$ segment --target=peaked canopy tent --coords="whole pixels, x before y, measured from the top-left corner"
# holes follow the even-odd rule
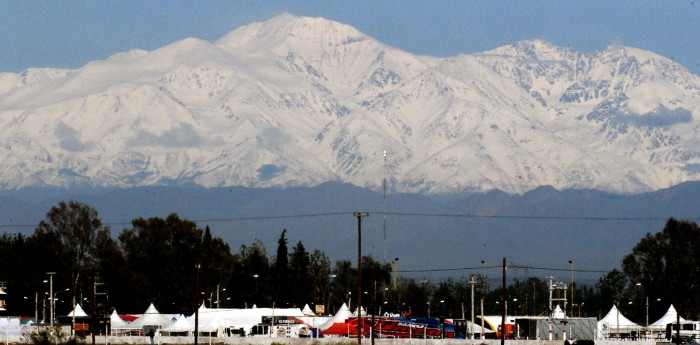
[[[344,303],[334,316],[328,320],[324,323],[318,326],[318,328],[321,332],[328,329],[335,324],[345,324],[347,319],[353,316],[353,314],[350,310],[345,303]]]
[[[83,324],[88,323],[87,319],[91,317],[83,310],[80,304],[76,304],[73,310],[66,315],[58,316],[57,319],[60,324],[73,324],[73,321],[75,321],[76,330],[79,329],[78,324]]]
[[[618,337],[622,338],[625,337],[633,332],[638,332],[644,329],[643,327],[633,322],[623,315],[614,304],[611,309],[597,324],[599,338]]]
[[[129,324],[130,329],[138,330],[142,330],[146,332],[150,329],[160,329],[165,327],[171,324],[171,320],[167,317],[159,313],[153,304],[150,305],[141,317],[140,317]]]
[[[75,308],[66,316],[73,317],[88,317],[88,316],[85,311],[81,308],[80,304],[76,304]]]
[[[660,319],[653,323],[649,325],[648,329],[652,331],[659,332],[666,330],[666,325],[670,323],[675,323],[679,321],[679,316],[677,311],[672,304],[666,312]],[[685,319],[682,317],[680,317],[680,322],[685,322]]]
[[[315,314],[311,309],[308,304],[305,304],[304,308],[302,310],[303,315],[306,316],[314,316]]]
[[[564,312],[561,308],[560,305],[556,305],[552,313],[552,318],[557,319],[562,319],[566,318],[566,314]]]
[[[112,328],[126,328],[129,324],[130,323],[121,318],[115,309],[110,316],[110,324]]]
[[[245,334],[250,334],[253,327],[263,322],[263,317],[302,317],[303,315],[299,308],[258,308],[236,309],[213,309],[200,307],[198,310],[199,316],[198,332],[223,334],[228,329],[240,329],[244,330]],[[194,318],[190,317],[188,321],[194,324]]]
[[[110,334],[113,336],[118,336],[125,335],[131,328],[129,322],[125,320],[121,317],[119,315],[115,309],[110,316]]]
[[[184,315],[180,315],[175,322],[160,330],[164,335],[175,336],[188,336],[192,332],[194,332],[194,326]]]

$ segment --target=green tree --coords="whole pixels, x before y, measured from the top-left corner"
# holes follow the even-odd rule
[[[231,252],[229,245],[220,238],[212,236],[208,226],[205,228],[201,255],[200,290],[206,294],[211,307],[224,307],[224,303],[231,293],[226,293],[231,285],[232,275],[236,265],[236,258]]]
[[[80,279],[93,272],[97,254],[95,243],[98,231],[102,229],[102,224],[96,210],[90,206],[76,201],[61,202],[47,213],[46,218],[39,223],[36,232],[55,236],[61,245],[63,257],[69,269],[69,275],[71,279],[71,287],[74,303],[79,285]]]
[[[623,296],[627,286],[627,278],[619,269],[615,269],[600,278],[596,286],[600,294],[600,311],[608,311],[614,304],[620,301]]]
[[[398,279],[397,286],[397,291],[390,287],[385,288],[383,292],[384,295],[382,303],[384,307],[382,310],[390,313],[414,316],[427,316],[429,303],[432,302],[432,298],[434,291],[434,286],[426,279],[422,279],[418,282],[413,279]]]
[[[353,267],[352,263],[348,260],[339,260],[335,262],[333,270],[335,276],[332,282],[331,290],[333,294],[331,303],[333,307],[332,310],[338,310],[343,303],[346,303],[349,308],[354,311],[357,306],[353,304],[353,294],[356,294],[357,290],[357,269]]]
[[[330,282],[332,281],[331,274],[330,260],[326,254],[319,250],[315,250],[310,254],[309,272],[311,283],[312,300],[314,304],[325,305],[328,301],[327,295],[328,297],[330,286]],[[327,308],[326,310],[327,314],[329,311]]]
[[[243,246],[239,254],[241,257],[241,270],[238,276],[238,280],[247,287],[245,295],[244,306],[248,306],[257,305],[258,307],[271,306],[273,301],[270,295],[270,290],[269,286],[275,281],[271,278],[269,260],[267,256],[265,247],[261,240],[256,239],[250,247]]]
[[[623,260],[623,270],[630,282],[630,297],[640,301],[642,294],[655,300],[659,298],[673,304],[685,318],[696,319],[700,314],[700,230],[696,223],[688,221],[680,221],[670,218],[660,233],[646,235]],[[637,303],[636,317],[639,322],[644,314],[641,308],[643,303]],[[651,312],[655,317],[664,312],[657,305],[653,305]]]
[[[310,269],[310,257],[300,240],[294,247],[289,261],[291,277],[290,281],[291,297],[291,307],[304,307],[305,304],[312,302],[312,286],[313,284]]]
[[[290,291],[290,283],[291,283],[289,275],[289,260],[286,234],[287,230],[284,228],[278,241],[277,253],[273,267],[274,281],[275,279],[274,288],[274,294],[273,299],[282,306],[284,306],[291,302],[295,296],[293,291]]]
[[[193,222],[180,219],[177,215],[173,214],[164,219],[160,218],[138,219],[132,221],[132,229],[124,229],[119,237],[128,266],[128,275],[124,278],[129,280],[130,284],[123,293],[128,296],[127,305],[127,310],[140,311],[145,310],[150,303],[154,303],[163,313],[191,313],[194,306],[193,300],[194,296],[201,296],[199,291],[195,292],[196,263],[201,262],[202,254],[203,232]]]
[[[96,280],[99,284],[97,289],[99,294],[94,297],[98,308],[96,311],[99,315],[106,315],[118,306],[122,306],[129,301],[129,297],[120,292],[127,291],[129,282],[123,278],[128,276],[127,269],[128,267],[127,262],[117,242],[111,236],[109,230],[103,229],[97,232],[95,245],[98,253],[96,264],[97,269]]]

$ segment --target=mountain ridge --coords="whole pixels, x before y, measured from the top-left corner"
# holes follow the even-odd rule
[[[700,127],[695,117],[700,110],[700,79],[673,61],[639,49],[613,45],[602,52],[584,54],[540,40],[525,41],[481,53],[444,58],[416,56],[385,45],[347,25],[319,18],[297,17],[285,13],[266,22],[240,27],[212,43],[191,37],[149,52],[138,50],[120,53],[75,70],[30,69],[19,74],[0,74],[0,155],[5,163],[0,180],[3,190],[36,186],[118,186],[179,185],[271,187],[311,186],[332,180],[380,190],[384,176],[393,192],[450,193],[498,190],[519,194],[546,184],[558,189],[587,188],[626,193],[640,193],[700,179],[700,152],[695,148]]]

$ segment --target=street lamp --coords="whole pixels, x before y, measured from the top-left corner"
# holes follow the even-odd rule
[[[399,259],[397,256],[392,262],[392,269],[394,278],[393,281],[393,287],[395,291],[397,288],[397,275],[398,263]]]
[[[71,291],[69,290],[71,289],[67,288],[64,290],[55,292],[53,295],[54,307],[56,302],[60,302],[57,297],[60,293],[63,293]],[[74,305],[73,307],[75,307]],[[55,313],[55,310],[54,311]]]
[[[574,317],[574,308],[573,306],[575,302],[574,297],[574,289],[575,291],[574,282],[574,264],[573,260],[569,260],[568,262],[569,262],[571,269],[571,305],[572,303],[571,312],[571,317]]]
[[[259,276],[258,274],[254,274],[253,276],[255,279],[255,291],[256,295],[258,291],[258,285],[257,280]]]
[[[649,326],[649,299],[645,292],[645,323],[645,335],[646,337],[646,332]],[[638,289],[644,288],[640,281],[635,284]]]
[[[219,289],[219,285],[217,285],[217,299],[215,303],[217,309],[221,308],[220,303],[221,302],[220,297],[220,292],[224,292],[224,293],[228,290],[225,288]]]
[[[327,299],[328,305],[326,311],[330,314],[332,313],[334,316],[334,311],[335,310],[331,311],[333,303],[333,298],[332,300],[333,292],[333,286],[334,278],[338,275],[334,274],[330,274],[329,277],[329,282],[327,288],[327,295],[328,293]]]

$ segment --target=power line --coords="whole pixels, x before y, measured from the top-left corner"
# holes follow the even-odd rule
[[[604,221],[653,221],[666,220],[670,217],[613,217],[591,216],[540,216],[518,215],[487,215],[465,214],[452,214],[430,213],[391,213],[390,211],[389,215],[404,216],[435,217],[469,218],[502,219],[513,219],[536,220],[581,220]],[[698,220],[700,217],[694,217],[686,219],[691,219]]]
[[[478,270],[496,268],[500,269],[502,266],[476,266],[474,267],[446,268],[425,269],[403,270],[397,270],[397,273],[415,273],[438,272],[463,271]],[[552,268],[540,267],[517,265],[507,265],[507,268],[529,269],[536,270],[554,271],[561,272],[571,272],[571,270],[566,268]],[[577,269],[573,272],[584,273],[607,273],[610,271],[602,270],[587,270]]]
[[[519,215],[489,215],[467,214],[425,213],[399,212],[370,212],[369,213],[384,215],[389,215],[403,217],[423,217],[446,218],[490,219],[510,219],[533,220],[554,220],[577,221],[666,221],[669,217],[613,217],[591,216],[541,216]],[[285,219],[342,216],[351,215],[355,212],[337,212],[294,214],[282,215],[260,216],[253,216],[222,218],[214,218],[194,219],[189,221],[201,223],[234,222]],[[35,224],[0,224],[0,227],[9,228],[25,228],[38,226]],[[132,225],[131,221],[128,222],[121,221],[117,222],[104,222],[103,225],[111,226],[120,225]],[[684,217],[681,219],[700,220],[700,217]]]

